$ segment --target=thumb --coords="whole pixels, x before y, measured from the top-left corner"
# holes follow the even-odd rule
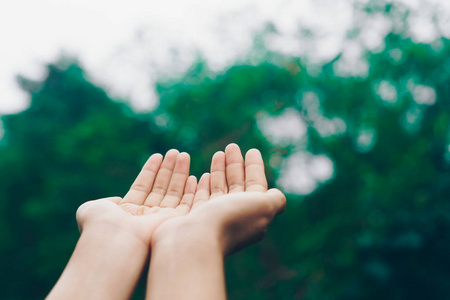
[[[286,198],[284,194],[278,189],[274,188],[271,189],[266,192],[274,203],[276,210],[276,215],[280,214],[281,213],[285,210],[286,204]]]

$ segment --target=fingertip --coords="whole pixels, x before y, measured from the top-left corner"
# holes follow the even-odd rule
[[[286,202],[286,197],[284,193],[280,190],[276,188],[273,188],[267,191],[267,193],[271,194],[277,201],[277,214],[279,214],[283,212],[285,210],[287,201]]]
[[[156,172],[159,168],[163,160],[163,156],[161,154],[157,153],[153,154],[147,159],[147,160],[143,167],[143,169],[152,170]]]
[[[186,152],[182,152],[178,154],[180,155],[178,156],[189,157],[190,159],[190,155]]]
[[[159,153],[154,153],[156,154],[152,154],[149,158],[148,161],[153,162],[160,162],[158,163],[162,162],[163,158],[163,157],[164,156]]]
[[[167,152],[164,157],[162,164],[162,166],[163,166],[168,169],[173,170],[178,160],[179,151],[175,149],[172,149],[168,151]]]
[[[194,191],[194,193],[197,187],[198,182],[196,176],[191,175],[191,176],[188,177],[187,183],[195,187]]]
[[[171,149],[169,150],[168,150],[165,156],[168,157],[166,156],[178,155],[179,153],[180,152],[176,149]]]
[[[263,164],[263,161],[261,153],[258,149],[254,148],[249,150],[248,150],[245,156],[245,164],[246,166],[250,164]]]
[[[246,154],[246,158],[248,156],[261,156],[261,152],[257,149],[255,148],[251,148],[253,149],[248,150]]]
[[[190,162],[190,156],[189,154],[185,152],[180,152],[182,153],[179,153],[177,157],[177,161],[185,161]]]
[[[155,153],[151,155],[150,158],[155,158],[153,159],[160,158],[162,159],[163,157],[163,155],[159,153]]]
[[[188,177],[185,188],[185,194],[190,194],[190,193],[194,194],[196,192],[197,186],[197,178],[194,176],[192,175]]]
[[[205,173],[200,177],[199,184],[204,182],[207,181],[209,182],[210,177],[210,173]]]
[[[222,157],[226,154],[222,151],[217,151],[215,154],[214,152],[213,159],[217,159]]]
[[[230,151],[239,150],[240,152],[240,147],[235,143],[231,143],[227,145],[225,149],[225,153]]]
[[[204,181],[209,180],[210,176],[210,173],[207,172],[203,174],[200,178],[199,183]]]
[[[241,151],[238,145],[233,143],[228,145],[225,150],[226,158],[226,162],[227,164],[236,163],[242,163],[243,161],[243,159]]]
[[[217,171],[225,171],[225,153],[222,151],[218,151],[213,155],[211,163],[211,173],[213,173]]]

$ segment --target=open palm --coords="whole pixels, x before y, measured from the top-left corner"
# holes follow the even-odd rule
[[[80,231],[89,226],[111,226],[118,230],[124,230],[134,235],[148,246],[156,228],[167,219],[185,215],[189,212],[195,201],[201,202],[201,190],[196,195],[197,181],[194,176],[189,176],[190,156],[186,153],[180,153],[176,150],[169,150],[164,158],[159,154],[152,155],[145,164],[129,191],[123,198],[117,197],[105,198],[86,202],[77,210],[77,221],[79,225]],[[200,183],[199,189],[206,184]]]
[[[286,199],[282,192],[276,189],[268,189],[263,160],[259,151],[255,149],[247,151],[245,161],[237,144],[231,144],[226,147],[225,152],[218,152],[213,156],[211,166],[211,174],[206,173],[201,178],[191,211],[187,216],[167,221],[157,229],[152,242],[156,242],[180,228],[184,234],[188,234],[189,227],[194,227],[194,233],[190,232],[189,235],[214,236],[219,242],[226,255],[259,240],[263,237],[267,227],[275,215],[283,211]]]

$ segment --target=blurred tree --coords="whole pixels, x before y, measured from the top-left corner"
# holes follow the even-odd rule
[[[0,282],[6,299],[41,299],[55,282],[68,258],[78,235],[74,219],[75,210],[80,203],[93,198],[124,194],[148,154],[175,148],[191,153],[193,174],[199,175],[207,170],[212,154],[230,142],[238,142],[246,152],[251,146],[259,148],[268,164],[269,181],[273,185],[286,175],[289,168],[307,168],[316,154],[329,157],[333,165],[333,177],[310,194],[291,188],[286,212],[276,220],[265,241],[231,257],[227,262],[229,299],[425,299],[447,299],[450,292],[450,261],[447,256],[450,246],[450,209],[447,195],[450,191],[450,40],[438,37],[432,44],[418,43],[397,25],[380,46],[371,50],[364,49],[356,27],[348,43],[362,49],[360,58],[344,52],[322,67],[322,71],[311,73],[302,60],[275,54],[259,65],[238,65],[218,74],[211,72],[203,61],[198,62],[181,78],[160,82],[157,87],[161,102],[150,114],[136,114],[124,105],[113,101],[99,88],[88,82],[78,64],[65,60],[49,67],[47,76],[41,83],[19,78],[19,82],[31,95],[31,107],[20,114],[2,117],[5,133],[0,145],[0,224],[2,277]],[[403,21],[406,11],[381,1],[370,1],[364,10],[371,15],[381,14],[394,22]],[[298,138],[279,140],[268,133],[264,125],[266,121],[277,117],[284,121],[277,125],[283,134],[292,133]],[[294,166],[290,158],[305,153],[306,164]],[[294,172],[290,180],[294,188],[303,178]],[[286,114],[299,118],[295,123],[286,122]]]
[[[42,299],[57,279],[71,253],[78,235],[74,218],[77,207],[84,201],[101,197],[124,194],[140,168],[141,163],[152,150],[153,142],[149,133],[148,124],[135,118],[130,110],[123,105],[112,101],[104,92],[87,81],[81,69],[73,63],[64,61],[49,66],[46,79],[39,83],[19,78],[22,87],[31,93],[31,106],[22,113],[2,117],[5,132],[0,149],[0,175],[1,221],[4,226],[0,229],[2,239],[1,250],[2,279],[1,284],[6,299]]]

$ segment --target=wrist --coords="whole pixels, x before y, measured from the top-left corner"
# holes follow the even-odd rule
[[[200,227],[198,223],[191,223],[187,220],[167,224],[158,228],[152,240],[151,258],[147,289],[147,299],[224,299],[225,295],[224,270],[224,258],[221,246],[215,230],[210,227],[206,228]]]
[[[94,226],[85,228],[81,234],[74,253],[82,252],[84,257],[88,257],[94,261],[93,266],[98,264],[100,270],[102,264],[107,264],[112,268],[122,269],[123,272],[135,273],[134,267],[140,266],[135,270],[139,270],[144,266],[148,256],[149,250],[149,246],[131,232],[124,229],[118,226],[112,226],[107,225],[103,226]],[[98,270],[92,269],[94,272]]]
[[[215,226],[203,226],[200,222],[196,222],[188,217],[175,222],[169,222],[160,226],[155,232],[152,238],[151,245],[152,243],[152,249],[158,248],[187,249],[190,251],[197,251],[197,249],[205,249],[219,253],[223,256],[224,251],[220,236],[220,230]]]
[[[124,246],[127,245],[127,248],[132,248],[139,253],[143,252],[147,255],[149,248],[149,241],[142,239],[136,232],[133,228],[128,228],[119,222],[98,222],[96,223],[89,223],[82,227],[80,239],[92,239],[105,244],[110,244],[112,245],[121,242]]]
[[[144,266],[147,258],[148,250],[140,240],[124,230],[118,230],[113,226],[95,226],[84,228],[73,254],[61,277],[48,297],[48,299],[122,299],[129,298]]]

